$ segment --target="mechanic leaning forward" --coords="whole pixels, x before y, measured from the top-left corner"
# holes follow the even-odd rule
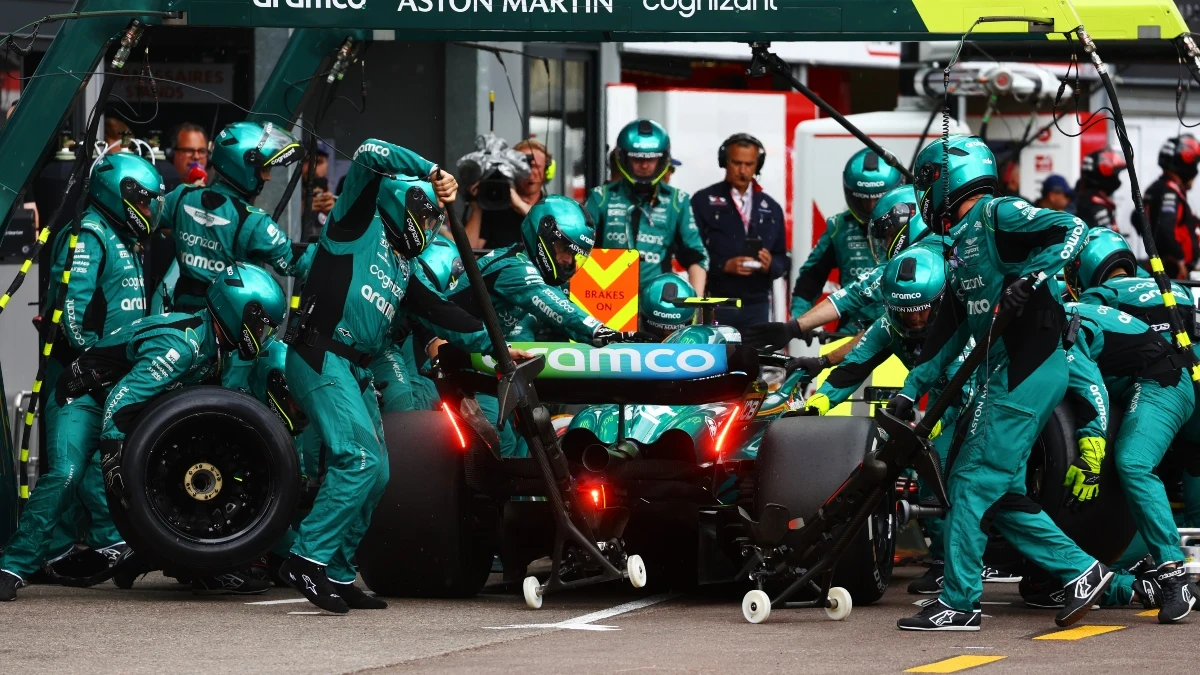
[[[230,124],[214,139],[209,166],[214,177],[209,187],[182,184],[167,196],[164,227],[172,227],[180,276],[174,290],[173,302],[175,311],[192,312],[203,307],[206,288],[223,270],[235,261],[269,265],[282,275],[301,276],[306,273],[314,247],[293,246],[284,228],[273,221],[270,215],[252,204],[270,178],[270,169],[295,163],[302,155],[301,147],[289,133],[270,124],[243,121]]]
[[[58,333],[43,379],[45,386],[43,413],[48,441],[73,430],[61,428],[61,408],[56,397],[57,382],[62,370],[107,333],[147,316],[144,280],[138,243],[146,240],[162,213],[164,189],[160,175],[148,161],[129,153],[115,153],[103,157],[94,168],[77,240],[66,226],[57,234],[52,245],[53,262],[46,298],[57,299],[70,247],[75,251],[62,310],[62,328]],[[37,535],[15,540],[7,547],[6,568],[24,577],[40,568],[49,553],[59,558],[72,552],[80,533],[76,527],[91,518],[86,534],[86,544],[112,561],[125,546],[110,517],[95,446],[72,442],[47,444],[51,470],[39,478],[37,488],[23,512],[22,523]],[[39,539],[53,532],[53,540]]]
[[[774,280],[786,276],[791,270],[783,211],[777,202],[765,193],[755,178],[761,171],[766,159],[765,149],[757,138],[745,133],[737,133],[725,140],[717,151],[718,166],[725,171],[725,179],[698,192],[691,199],[691,205],[700,234],[710,258],[707,292],[714,297],[740,298],[743,302],[741,308],[719,307],[716,311],[717,324],[730,325],[742,331],[753,325],[767,322],[770,317],[771,293]]]
[[[886,314],[869,327],[857,344],[804,404],[806,414],[825,415],[832,408],[848,399],[878,366],[894,354],[909,370],[915,366],[930,324],[945,296],[946,272],[939,244],[935,246],[917,245],[893,257],[881,275],[880,293],[884,299]],[[915,594],[938,594],[943,586],[945,551],[942,518],[923,520],[933,562],[926,574],[910,583],[908,591]],[[961,409],[967,404],[968,392],[963,390],[935,426],[930,436],[935,451],[944,467]],[[931,399],[936,398],[957,370],[960,361],[954,361],[931,390]],[[933,488],[921,480],[919,496],[923,501],[934,496]],[[925,241],[941,240],[939,236]],[[798,357],[807,361],[813,357]]]
[[[966,416],[980,419],[970,427],[947,479],[951,507],[946,516],[945,549],[956,552],[946,558],[944,588],[939,600],[897,624],[903,630],[979,630],[982,562],[989,524],[995,526],[1026,558],[1061,578],[1069,588],[1065,604],[1056,617],[1058,626],[1072,625],[1083,617],[1111,580],[1109,569],[1082,551],[1025,493],[1026,464],[1036,437],[1065,392],[1068,372],[1061,341],[1065,318],[1054,275],[1077,254],[1086,230],[1082,222],[1067,213],[1034,208],[1021,199],[993,197],[997,185],[995,159],[985,142],[976,137],[953,136],[932,142],[918,154],[916,184],[922,216],[930,228],[949,237],[954,247],[947,263],[952,294],[947,296],[900,394],[888,403],[890,414],[911,420],[915,401],[933,387],[973,338],[983,345],[996,312],[1021,312],[1011,327],[990,346],[987,360],[974,374],[974,397]]]
[[[866,227],[876,203],[882,196],[903,183],[904,177],[900,171],[886,163],[871,149],[862,149],[852,156],[843,169],[843,190],[848,210],[827,218],[823,232],[799,271],[794,285],[791,312],[792,317],[799,317],[813,307],[831,273],[836,269],[839,275],[839,282],[844,287],[876,267],[868,246]],[[842,323],[859,322],[865,327],[880,316],[876,314],[868,317],[850,316],[843,317]]]
[[[351,562],[388,480],[388,458],[369,364],[393,342],[393,320],[407,311],[466,349],[490,354],[493,348],[479,322],[421,283],[409,284],[411,261],[422,252],[445,218],[439,203],[452,203],[457,192],[456,180],[410,150],[372,138],[357,149],[341,195],[322,234],[301,297],[295,335],[289,346],[285,376],[290,390],[319,435],[328,455],[326,474],[310,514],[302,522],[290,555],[279,574],[319,608],[336,613],[387,607],[384,601],[368,596],[353,584],[356,574]],[[407,174],[429,176],[428,182]]]
[[[60,409],[53,432],[47,435],[48,453],[67,460],[59,464],[62,477],[40,480],[0,563],[0,600],[14,600],[25,576],[33,572],[44,558],[49,530],[45,525],[59,517],[70,495],[71,477],[80,475],[87,456],[99,446],[106,484],[117,490],[122,444],[138,414],[157,396],[184,385],[205,383],[217,378],[222,355],[236,350],[244,360],[257,358],[258,348],[281,323],[287,306],[281,290],[269,274],[259,268],[237,264],[229,266],[206,292],[206,308],[192,314],[172,313],[134,320],[97,341],[62,372],[54,392]],[[216,579],[194,579],[193,589],[200,591],[221,585]],[[152,212],[138,208],[145,216]]]
[[[750,327],[744,335],[744,343],[759,348],[784,349],[792,339],[810,340],[814,329],[831,322],[847,317],[852,327],[866,320],[869,326],[883,315],[884,303],[880,291],[880,282],[888,260],[910,245],[921,244],[942,248],[942,238],[931,233],[917,211],[915,190],[912,186],[902,185],[887,192],[874,204],[867,227],[867,243],[873,266],[871,270],[829,295],[802,315],[785,322],[772,322]],[[804,367],[813,375],[830,365],[838,365],[857,341],[857,337],[819,359],[806,360]]]
[[[501,325],[510,340],[527,339],[541,327],[566,338],[598,346],[637,338],[636,334],[614,331],[573,303],[564,288],[586,259],[593,247],[594,233],[579,205],[571,198],[549,194],[531,208],[521,226],[522,243],[502,249],[493,250],[479,260],[479,267]],[[523,439],[517,437],[513,423],[508,423],[500,433],[501,456],[522,456],[528,451]],[[469,284],[460,284],[449,298],[474,316],[482,313]],[[494,423],[499,413],[498,403],[494,397],[483,395],[476,397],[486,419]]]
[[[637,249],[640,253],[640,288],[663,272],[670,271],[673,258],[686,269],[690,283],[699,295],[705,294],[709,258],[693,218],[692,208],[687,193],[662,182],[670,169],[670,138],[663,127],[649,119],[640,119],[626,125],[617,136],[617,167],[623,179],[594,188],[589,195],[585,208],[596,228],[595,245],[601,248]]]

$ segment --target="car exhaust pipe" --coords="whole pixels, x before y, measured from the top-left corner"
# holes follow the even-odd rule
[[[897,510],[899,517],[899,523],[901,526],[906,525],[912,521],[918,519],[931,519],[942,518],[945,514],[945,508],[938,506],[932,506],[915,504],[905,501],[900,501],[897,505]]]
[[[636,458],[640,453],[640,449],[636,444],[629,441],[622,441],[610,446],[597,443],[588,445],[584,450],[581,456],[581,461],[585,469],[594,472],[601,472],[618,467],[625,462]]]

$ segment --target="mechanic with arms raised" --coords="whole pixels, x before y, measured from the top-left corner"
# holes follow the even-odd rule
[[[130,153],[106,154],[93,169],[86,209],[82,213],[78,240],[72,235],[70,226],[62,228],[52,244],[53,263],[45,297],[57,300],[71,242],[76,242],[62,313],[63,324],[58,333],[43,379],[45,390],[43,413],[49,439],[59,433],[60,406],[55,395],[57,382],[62,370],[107,333],[148,315],[139,243],[145,241],[162,214],[164,189],[160,175],[148,161]],[[99,462],[91,460],[96,448],[53,443],[47,448],[51,464],[50,471],[39,478],[39,486],[45,484],[47,497],[56,490],[52,486],[61,481],[71,507],[60,520],[47,514],[58,507],[44,499],[29,502],[23,519],[55,530],[48,550],[59,558],[73,552],[75,541],[83,534],[90,549],[106,557],[94,561],[107,564],[125,547],[109,513]],[[38,568],[43,554],[11,549],[14,559],[13,566],[23,571]],[[86,534],[80,526],[86,519],[80,505],[91,517]],[[58,452],[83,452],[73,456],[59,456]]]
[[[175,311],[192,312],[203,307],[206,288],[223,270],[235,261],[269,265],[282,275],[301,276],[308,271],[312,248],[294,247],[283,227],[275,223],[269,214],[253,205],[274,167],[289,165],[301,159],[301,147],[289,133],[270,124],[262,125],[255,122],[236,122],[225,127],[214,141],[209,165],[215,178],[209,187],[182,185],[167,196],[164,226],[173,229],[179,272],[174,294]]]
[[[288,349],[286,375],[289,388],[320,437],[328,455],[326,475],[310,514],[305,518],[281,575],[316,606],[335,613],[387,607],[384,601],[368,596],[353,584],[356,573],[351,561],[368,526],[372,512],[386,486],[389,473],[378,403],[368,366],[394,342],[393,319],[404,319],[406,309],[415,319],[424,320],[468,350],[490,353],[493,347],[479,322],[421,283],[409,284],[411,261],[423,251],[445,219],[440,203],[452,203],[457,192],[456,180],[410,150],[371,138],[358,147],[342,193],[321,236],[302,294],[295,332]],[[429,176],[432,183],[406,174]]]
[[[1025,493],[1026,462],[1038,434],[1067,389],[1067,362],[1060,342],[1066,317],[1053,278],[1035,286],[1035,282],[1052,276],[1077,254],[1086,230],[1082,222],[1067,213],[1034,208],[1021,199],[993,197],[997,185],[995,159],[984,141],[976,137],[953,136],[933,141],[917,156],[917,187],[922,215],[931,228],[949,237],[954,245],[948,282],[953,293],[946,296],[901,392],[888,403],[888,412],[903,419],[912,419],[915,401],[932,389],[972,339],[990,349],[985,363],[973,374],[975,395],[966,416],[974,419],[948,476],[950,507],[945,519],[945,546],[956,553],[946,558],[944,588],[939,600],[897,624],[902,630],[979,630],[982,560],[989,526],[994,525],[1024,556],[1066,582],[1068,601],[1055,618],[1060,627],[1082,619],[1113,576],[1106,567],[1082,551]],[[1021,312],[1010,328],[991,345],[984,342],[996,312]]]
[[[671,271],[672,257],[686,269],[690,283],[699,294],[704,294],[709,258],[694,220],[689,195],[663,182],[670,169],[670,138],[661,125],[648,119],[640,119],[626,125],[617,136],[617,167],[623,179],[597,187],[589,195],[585,208],[596,228],[595,245],[601,248],[636,249],[640,252],[640,288],[661,273]]]
[[[210,382],[218,376],[221,355],[235,351],[246,361],[256,358],[261,346],[280,324],[287,307],[282,291],[268,273],[255,267],[236,264],[228,267],[206,293],[206,308],[193,314],[173,313],[139,319],[108,334],[93,344],[62,373],[55,391],[60,410],[55,433],[47,437],[48,451],[57,457],[85,457],[98,446],[108,489],[121,490],[120,484],[112,481],[119,473],[122,443],[141,411],[156,397],[180,386]],[[40,480],[19,527],[0,560],[0,600],[14,600],[25,576],[33,572],[45,556],[49,532],[46,522],[58,517],[67,503],[71,475],[79,475],[82,462],[67,461],[62,480]],[[217,579],[195,579],[193,589],[200,592],[222,585]],[[239,586],[254,581],[235,575]],[[244,592],[263,592],[268,587],[260,585]]]

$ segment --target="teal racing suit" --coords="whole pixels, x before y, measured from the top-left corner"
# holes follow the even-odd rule
[[[1105,438],[1109,436],[1109,410],[1115,401],[1125,410],[1119,429],[1108,450],[1112,455],[1136,525],[1156,563],[1182,561],[1183,557],[1166,489],[1154,472],[1180,428],[1194,414],[1194,395],[1190,378],[1184,376],[1182,360],[1173,357],[1173,349],[1152,327],[1126,313],[1105,305],[1070,304],[1067,311],[1079,313],[1079,327],[1074,344],[1067,353],[1071,398],[1076,404],[1078,425],[1076,438]],[[1102,604],[1127,604],[1132,575],[1121,571],[1102,600]]]
[[[1051,278],[1031,292],[1021,314],[989,350],[987,358],[974,375],[975,396],[962,418],[972,420],[954,465],[947,470],[950,507],[946,517],[945,546],[956,553],[947,557],[941,602],[965,613],[977,609],[982,590],[982,560],[989,522],[1028,559],[1067,583],[1087,571],[1096,560],[1087,555],[1025,494],[1026,463],[1035,440],[1067,389],[1068,370],[1060,339],[1065,320],[1057,282]],[[955,250],[949,266],[949,291],[932,323],[917,363],[907,376],[901,395],[915,402],[935,385],[972,339],[983,345],[1005,288],[1021,277],[1042,274],[1051,277],[1077,254],[1087,226],[1069,214],[1032,207],[1023,200],[982,196],[949,232]]]
[[[628,181],[617,181],[594,188],[589,195],[584,208],[596,226],[595,246],[599,248],[622,249],[636,248],[640,254],[640,287],[644,288],[649,281],[672,270],[672,258],[686,269],[694,264],[708,270],[709,257],[694,220],[689,194],[667,184],[658,184],[652,197],[648,198],[638,194]]]
[[[502,327],[510,341],[530,339],[530,330],[545,327],[576,341],[590,343],[596,331],[604,325],[572,302],[563,288],[547,285],[526,254],[523,246],[518,244],[507,248],[494,250],[479,260],[480,270]],[[510,419],[500,430],[501,456],[525,456],[528,450],[524,440],[515,433],[513,424]],[[482,312],[469,285],[461,284],[449,298],[475,316]],[[495,421],[499,413],[498,403],[493,396],[479,395],[477,400],[488,420]]]
[[[301,296],[300,305],[305,327],[289,346],[285,372],[289,388],[328,451],[325,480],[309,515],[303,521],[291,553],[325,566],[328,578],[339,583],[352,582],[357,575],[350,561],[368,527],[372,513],[387,484],[389,472],[380,414],[369,363],[383,354],[393,342],[393,323],[409,316],[435,325],[434,332],[471,351],[490,353],[492,347],[481,324],[420,284],[409,284],[411,263],[393,251],[376,211],[376,199],[384,173],[428,176],[434,165],[408,149],[371,138],[357,150],[341,196],[323,230]]]
[[[829,397],[829,409],[847,400],[871,374],[873,370],[894,354],[909,370],[916,365],[922,346],[905,339],[893,329],[886,314],[868,328],[859,341],[840,364],[832,370],[815,394]],[[937,454],[944,470],[946,461],[954,435],[958,416],[970,397],[965,388],[940,419],[939,433],[932,441],[933,448]],[[945,558],[943,518],[925,520],[924,525],[930,540],[929,551],[935,560],[942,562]],[[930,392],[930,401],[936,399],[957,370],[957,361],[939,379]],[[934,497],[933,489],[921,481],[919,487],[919,499],[926,501]]]
[[[173,229],[179,273],[174,292],[174,310],[191,312],[204,307],[206,289],[216,277],[234,262],[247,262],[271,267],[282,276],[302,276],[306,273],[316,249],[312,246],[294,246],[282,226],[275,223],[269,214],[247,202],[239,192],[225,183],[218,182],[208,188],[183,184],[167,195],[164,211],[164,223]]]
[[[826,220],[826,228],[799,270],[794,284],[791,311],[793,318],[799,317],[814,306],[833,270],[838,270],[840,284],[845,287],[864,275],[870,274],[877,266],[871,254],[865,226],[854,217],[851,211],[847,210]],[[852,313],[842,314],[842,323],[855,322],[869,326],[879,315]]]
[[[0,568],[23,578],[39,567],[49,549],[51,528],[67,506],[77,480],[99,447],[101,451],[101,466],[107,478],[119,470],[120,457],[119,446],[144,407],[161,394],[184,385],[204,383],[218,376],[219,354],[212,317],[206,309],[194,314],[173,313],[138,319],[109,333],[84,352],[60,377],[55,390],[60,409],[53,433],[47,433],[48,452],[63,459],[56,469],[42,477],[34,491],[16,532],[6,548]],[[67,391],[75,393],[78,397],[67,399]]]
[[[108,224],[103,214],[92,205],[83,212],[57,337],[43,377],[42,415],[48,439],[58,432],[60,407],[55,396],[55,386],[63,368],[107,333],[147,315],[142,262],[133,240],[122,236]],[[56,528],[50,550],[54,554],[71,550],[75,542],[83,538],[92,549],[102,548],[122,541],[109,515],[99,463],[88,457],[82,463],[83,473],[76,489],[78,500],[74,499]],[[66,227],[56,235],[52,245],[53,259],[46,296],[53,301],[57,300],[68,252],[70,229]],[[71,466],[72,458],[57,458],[53,452],[64,446],[48,446],[47,451],[51,473],[57,473],[56,465]]]

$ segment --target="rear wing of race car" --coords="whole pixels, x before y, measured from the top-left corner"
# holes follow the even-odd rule
[[[742,399],[760,376],[759,356],[754,349],[740,345],[616,344],[601,348],[575,343],[513,343],[513,347],[533,354],[544,363],[535,380],[539,398],[545,402],[572,404],[614,403],[656,405],[693,405]],[[442,348],[439,365],[442,375],[466,394],[496,395],[497,381],[492,357],[479,354],[469,354],[445,344]]]

